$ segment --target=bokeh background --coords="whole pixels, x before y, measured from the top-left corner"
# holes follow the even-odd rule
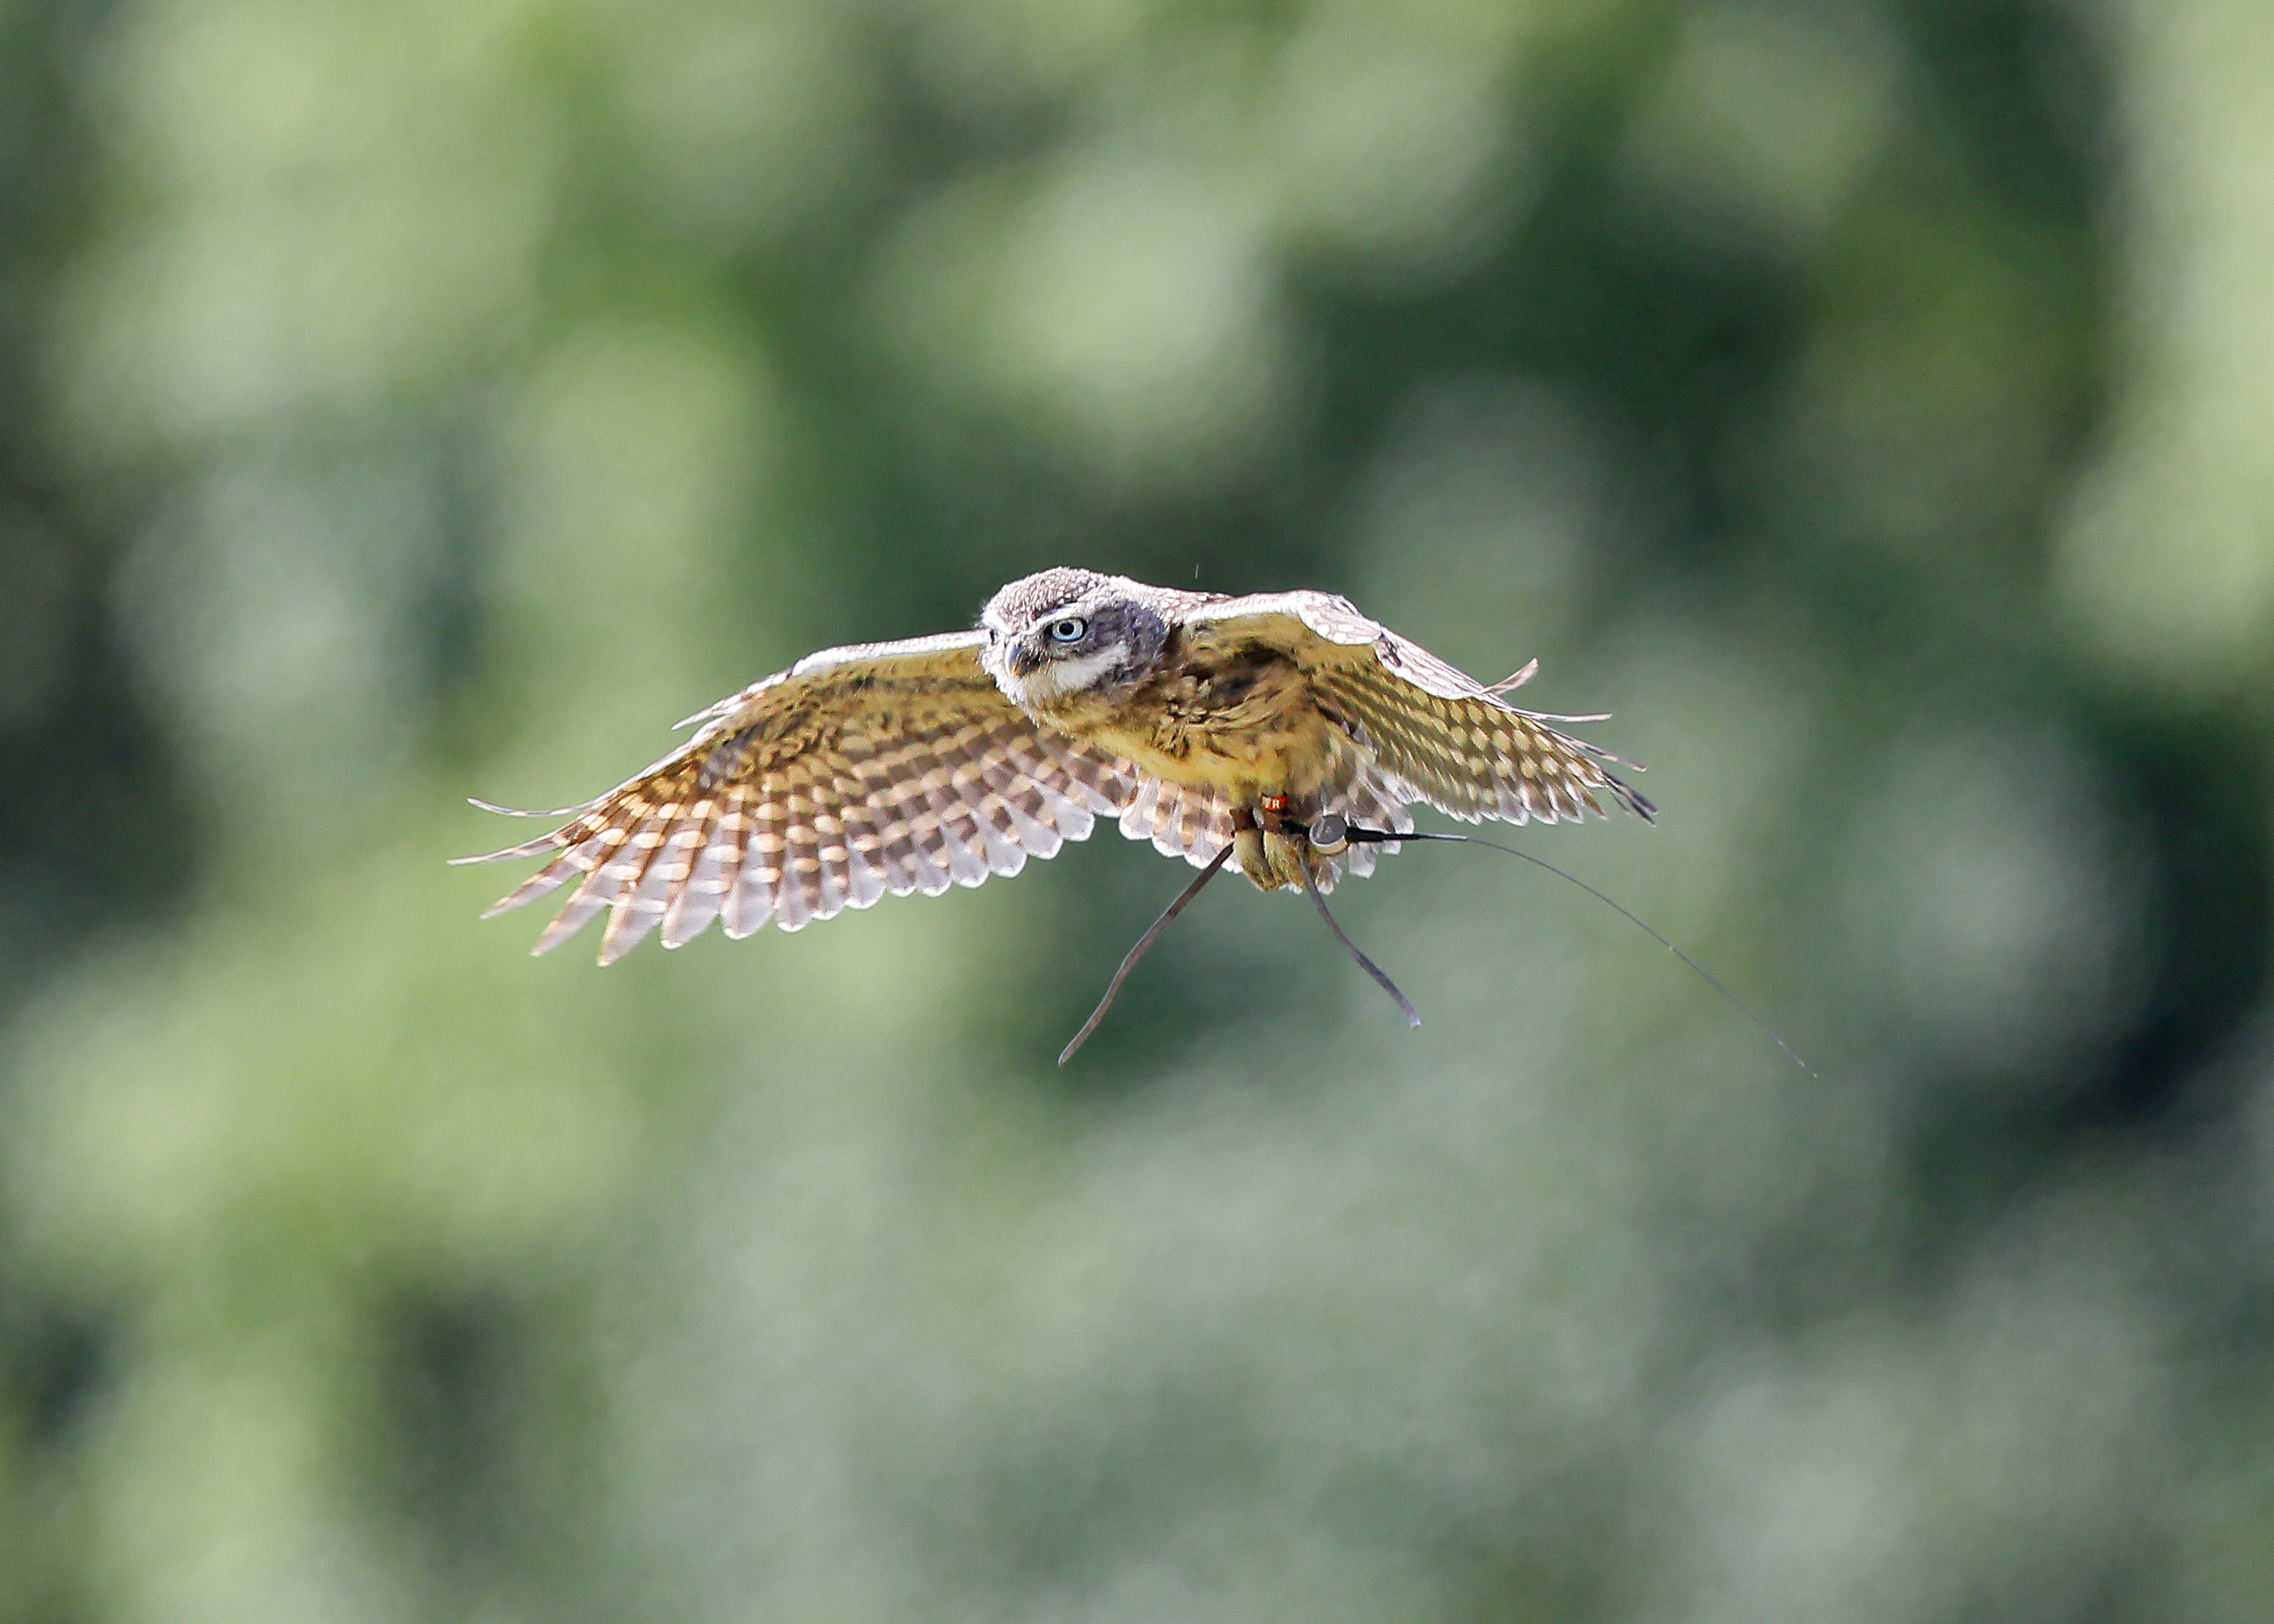
[[[4,0],[0,48],[0,1620],[863,1620],[2218,1621],[2274,1617],[2274,1034],[2268,997],[2274,600],[2274,9],[2232,0]],[[1416,846],[1337,899],[1428,1019],[1409,1036],[1299,904],[1220,886],[1169,937],[1078,1064],[1050,1064],[1124,947],[1188,872],[1107,832],[1012,883],[594,969],[591,941],[531,960],[535,918],[475,922],[512,874],[442,864],[520,835],[462,801],[576,801],[655,756],[673,719],[817,646],[963,626],[998,583],[1056,561],[1221,590],[1335,589],[1488,680],[1539,655],[1535,706],[1618,713],[1591,733],[1647,765],[1663,819],[1521,832],[1700,956],[1821,1068],[1811,1079],[1666,953],[1579,891],[1488,853]]]

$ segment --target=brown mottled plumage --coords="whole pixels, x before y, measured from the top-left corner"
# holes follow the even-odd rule
[[[1304,864],[1323,891],[1343,862],[1362,876],[1392,844],[1323,855],[1278,828],[1337,812],[1356,827],[1410,831],[1406,803],[1422,801],[1458,818],[1550,822],[1601,813],[1599,791],[1649,819],[1651,806],[1602,764],[1616,760],[1501,697],[1532,671],[1487,688],[1329,594],[1307,591],[1238,598],[1155,588],[1126,579],[1060,568],[1011,583],[989,602],[977,631],[822,650],[696,715],[689,742],[533,841],[462,862],[545,856],[546,864],[489,911],[500,914],[580,878],[577,891],[537,943],[542,952],[608,910],[599,960],[609,963],[658,926],[672,948],[719,920],[733,937],[775,920],[787,930],[893,893],[976,884],[1089,834],[1096,814],[1117,815],[1124,834],[1205,866],[1229,843],[1251,880],[1266,890],[1301,884]]]

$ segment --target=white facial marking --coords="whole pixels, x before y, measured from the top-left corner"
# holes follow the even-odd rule
[[[1025,679],[1024,685],[1027,694],[1040,700],[1090,689],[1106,678],[1121,658],[1118,650],[1108,649],[1074,658],[1050,661]]]

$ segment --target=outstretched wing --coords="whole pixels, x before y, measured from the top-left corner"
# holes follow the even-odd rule
[[[1005,698],[976,658],[983,634],[975,632],[822,650],[689,718],[699,729],[683,746],[599,799],[563,814],[570,821],[538,839],[461,862],[547,856],[552,860],[484,916],[518,907],[576,878],[583,883],[537,944],[541,953],[611,909],[599,960],[611,963],[660,923],[665,946],[678,946],[720,917],[729,936],[747,936],[772,917],[787,930],[892,894],[978,884],[990,873],[1008,874],[1090,833],[1096,813],[1121,814],[1140,789],[1135,768],[1035,722]]]
[[[1190,642],[1214,647],[1260,646],[1281,654],[1306,673],[1319,700],[1374,757],[1377,774],[1400,800],[1425,801],[1462,820],[1555,821],[1602,814],[1600,792],[1649,820],[1655,815],[1650,802],[1608,769],[1619,759],[1549,725],[1557,718],[1517,710],[1501,695],[1530,673],[1489,689],[1418,645],[1380,625],[1334,594],[1300,591],[1227,599],[1187,612],[1182,632]]]

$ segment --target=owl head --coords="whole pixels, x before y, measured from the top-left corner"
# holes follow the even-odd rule
[[[987,636],[981,662],[1007,697],[1023,707],[1043,707],[1083,695],[1112,693],[1135,684],[1150,669],[1167,640],[1169,628],[1151,590],[1130,579],[1059,567],[1016,581],[998,590],[983,612],[982,627]]]

